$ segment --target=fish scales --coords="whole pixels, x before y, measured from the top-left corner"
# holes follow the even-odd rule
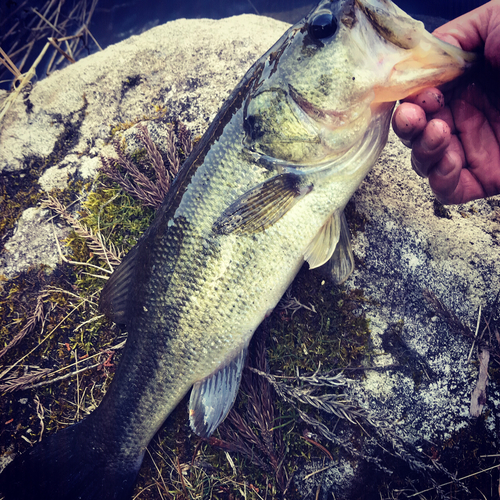
[[[224,184],[230,184],[241,193],[266,179],[268,172],[242,158],[242,148],[234,145],[242,142],[243,134],[230,131],[241,119],[237,112],[220,141],[212,147],[194,176],[176,212],[175,222],[158,229],[158,244],[152,246],[149,262],[155,273],[141,282],[135,296],[143,298],[134,304],[134,313],[128,327],[130,339],[139,338],[140,342],[128,342],[113,384],[104,401],[96,411],[102,415],[99,419],[99,434],[123,433],[155,415],[157,423],[144,433],[137,433],[122,443],[124,449],[142,451],[172,409],[195,382],[207,376],[226,360],[227,352],[242,346],[249,338],[264,316],[279,300],[298,270],[305,247],[323,222],[324,215],[297,239],[296,224],[308,219],[308,215],[299,210],[294,218],[293,213],[265,232],[243,236],[214,234],[212,226],[224,207],[234,201],[235,195],[228,196]],[[141,387],[140,398],[136,398],[120,416],[120,422],[116,422],[116,409],[121,399],[128,398],[131,387]],[[225,160],[219,161],[219,151],[224,151]],[[276,261],[283,261],[284,266],[275,266]]]
[[[148,443],[185,394],[192,388],[189,409],[190,426],[201,436],[209,436],[229,412],[238,391],[248,343],[255,329],[278,302],[305,261],[313,268],[327,263],[333,279],[343,282],[353,269],[353,258],[343,208],[385,146],[394,102],[424,87],[446,82],[461,74],[474,57],[437,40],[388,0],[323,0],[302,20],[292,27],[245,75],[181,169],[149,229],[111,277],[102,293],[100,307],[111,319],[127,326],[128,338],[117,372],[101,404],[89,417],[45,440],[9,465],[0,476],[0,489],[7,499],[91,500],[105,498],[128,499]],[[29,484],[23,478],[34,478]]]

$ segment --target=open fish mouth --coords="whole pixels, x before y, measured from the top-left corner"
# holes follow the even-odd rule
[[[474,53],[466,52],[437,38],[425,30],[423,23],[411,18],[396,5],[387,0],[355,0],[355,4],[358,9],[359,15],[365,19],[384,42],[388,50],[382,50],[375,58],[386,67],[387,79],[374,87],[375,98],[374,102],[386,102],[400,100],[429,86],[429,81],[434,86],[447,82],[461,75],[469,67],[478,60]]]

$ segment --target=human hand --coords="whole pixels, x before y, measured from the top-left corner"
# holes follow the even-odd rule
[[[500,0],[494,0],[438,28],[434,35],[465,50],[484,50],[485,70],[474,72],[467,82],[444,94],[436,88],[426,89],[419,94],[406,99],[396,110],[393,117],[393,129],[405,144],[412,148],[412,166],[419,175],[428,177],[431,188],[439,200],[444,204],[462,203],[500,193]]]

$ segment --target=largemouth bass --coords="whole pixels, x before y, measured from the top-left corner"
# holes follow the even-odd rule
[[[189,418],[192,429],[200,436],[210,436],[230,410],[238,390],[249,341],[264,317],[273,309],[305,261],[313,268],[328,263],[333,277],[342,282],[352,270],[353,261],[343,209],[385,146],[394,102],[428,86],[440,85],[460,75],[475,57],[437,39],[388,0],[324,0],[291,29],[248,70],[182,168],[149,229],[108,281],[100,297],[100,309],[116,322],[127,326],[128,340],[114,379],[100,406],[83,421],[49,437],[10,464],[0,477],[0,487],[7,499],[91,500],[129,498],[148,443],[174,408],[190,389]]]

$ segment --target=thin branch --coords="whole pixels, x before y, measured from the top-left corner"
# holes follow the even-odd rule
[[[444,305],[431,290],[425,289],[423,295],[426,300],[432,307],[438,316],[445,320],[452,329],[454,331],[464,334],[470,338],[473,338],[473,334],[469,327],[463,324],[453,312],[447,309]]]
[[[51,368],[36,368],[21,377],[15,374],[9,376],[5,380],[0,386],[0,391],[9,392],[13,392],[19,390],[23,390],[33,386],[37,382],[48,375],[52,370]]]
[[[425,490],[420,491],[408,496],[408,498],[410,498],[421,495],[424,493],[426,493],[435,489],[450,485],[455,483],[455,485],[457,481],[461,481],[485,472],[487,472],[496,468],[497,469],[499,468],[499,464],[494,466],[490,467],[459,478],[454,481],[450,481],[446,483],[441,484]]]
[[[291,317],[293,317],[295,313],[301,309],[305,309],[314,313],[318,312],[315,309],[314,305],[310,303],[309,306],[301,303],[296,297],[292,297],[291,293],[291,289],[289,287],[284,297],[280,301],[277,308],[288,312],[289,310],[292,311]]]
[[[3,384],[0,384],[0,391],[11,392],[36,388],[58,382],[73,377],[90,370],[103,366],[104,361],[99,362],[70,372],[60,376],[41,381],[43,378],[51,377],[60,372],[77,366],[84,360],[79,361],[58,369],[48,368],[42,368],[35,367],[32,371],[21,376],[16,375],[12,375],[6,378]],[[85,362],[102,355],[121,348],[125,345],[125,341],[106,349],[86,358]]]

